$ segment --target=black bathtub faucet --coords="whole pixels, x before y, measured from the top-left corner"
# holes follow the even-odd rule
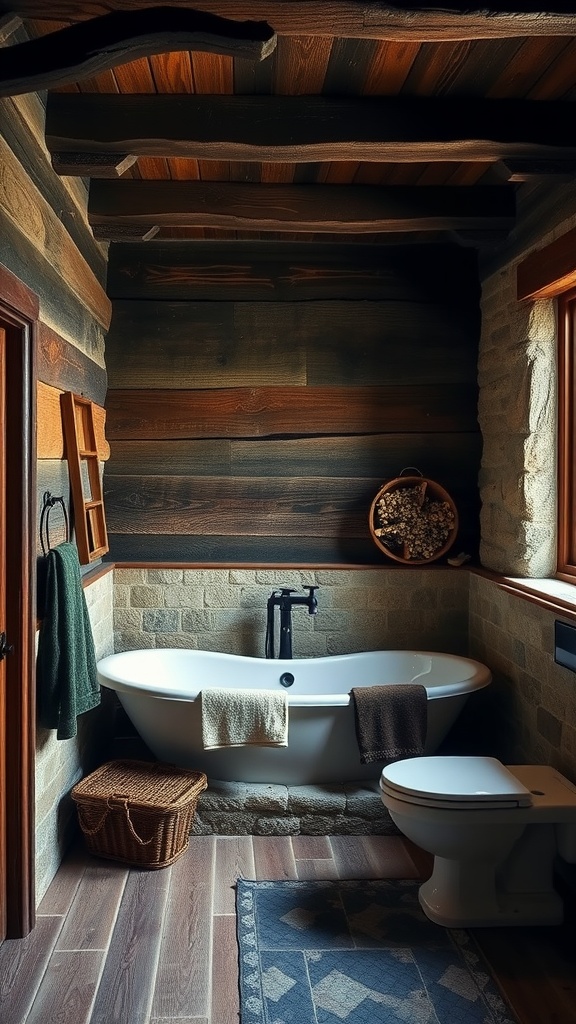
[[[307,595],[298,595],[294,588],[282,587],[274,590],[268,600],[267,605],[267,622],[265,658],[275,658],[274,647],[275,649],[274,628],[275,608],[279,607],[280,621],[279,659],[292,659],[292,606],[297,605],[307,605],[309,614],[316,614],[318,605],[315,593],[318,588],[317,586],[306,586],[302,589],[309,591]]]

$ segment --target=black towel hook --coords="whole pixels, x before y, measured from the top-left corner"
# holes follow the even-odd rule
[[[47,490],[43,496],[43,504],[40,519],[40,539],[43,555],[46,557],[51,548],[49,529],[49,518],[50,512],[55,504],[60,504],[63,511],[66,533],[66,541],[69,541],[70,537],[68,514],[63,496],[54,496]]]

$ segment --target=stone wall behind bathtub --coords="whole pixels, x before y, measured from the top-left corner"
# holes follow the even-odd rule
[[[145,648],[185,647],[264,657],[267,600],[272,590],[285,585],[301,590],[304,585],[318,585],[318,613],[311,616],[303,606],[293,609],[293,657],[316,657],[375,649],[429,649],[461,654],[467,653],[468,607],[468,571],[454,568],[430,567],[422,569],[383,568],[294,570],[252,569],[145,569],[115,568],[114,591],[115,651]]]

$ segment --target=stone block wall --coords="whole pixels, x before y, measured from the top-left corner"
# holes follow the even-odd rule
[[[543,577],[553,573],[555,566],[556,469],[555,458],[556,421],[556,329],[554,303],[550,300],[531,303],[516,301],[516,261],[484,282],[482,304],[483,325],[479,356],[479,421],[483,436],[483,453],[479,483],[482,502],[480,555],[482,564],[496,571],[521,576]]]
[[[114,623],[116,651],[160,647],[184,647],[261,657],[265,656],[266,602],[272,590],[284,585],[300,589],[307,584],[318,584],[318,613],[312,617],[303,606],[293,609],[293,657],[317,657],[375,649],[430,649],[463,654],[467,649],[467,613],[468,571],[454,568],[400,569],[386,567],[373,569],[295,570],[247,569],[115,569]]]
[[[482,692],[482,700],[475,704],[475,739],[480,752],[493,754],[508,763],[539,763],[553,765],[570,779],[576,782],[576,674],[554,662],[554,620],[560,617],[555,613],[504,590],[494,582],[470,573],[470,655],[488,664],[493,673],[493,684]]]
[[[530,209],[530,189],[526,199],[519,189],[517,225],[509,240],[510,261],[495,272],[483,275],[481,306],[482,323],[478,367],[479,398],[478,419],[484,441],[479,481],[481,501],[480,564],[499,573],[520,577],[544,578],[555,574],[556,562],[556,389],[557,330],[554,300],[517,300],[517,266],[529,253],[542,248],[576,226],[576,194],[573,187],[563,187],[552,193],[554,199],[536,215],[536,208]]]
[[[112,694],[102,690],[102,705],[79,717],[77,736],[67,740],[57,740],[55,731],[38,727],[36,742],[36,899],[39,903],[58,867],[76,829],[76,810],[69,793],[76,782],[104,760],[112,737],[113,719],[113,703]],[[91,622],[97,659],[113,652],[113,572],[109,571],[84,589]]]

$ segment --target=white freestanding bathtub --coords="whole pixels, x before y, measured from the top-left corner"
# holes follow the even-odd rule
[[[426,687],[428,698],[428,725],[426,753],[434,752],[458,716],[470,693],[491,683],[490,669],[471,659],[442,653],[410,651],[375,651],[318,658],[271,660],[203,651],[180,649],[147,649],[110,655],[98,663],[99,683],[114,690],[138,732],[158,759],[204,772],[212,779],[293,785],[330,782],[343,782],[379,777],[381,765],[360,763],[350,691],[352,687],[418,682]],[[289,707],[288,747],[242,747],[203,750],[199,693],[207,687],[276,689],[288,672],[294,681],[287,687]]]

